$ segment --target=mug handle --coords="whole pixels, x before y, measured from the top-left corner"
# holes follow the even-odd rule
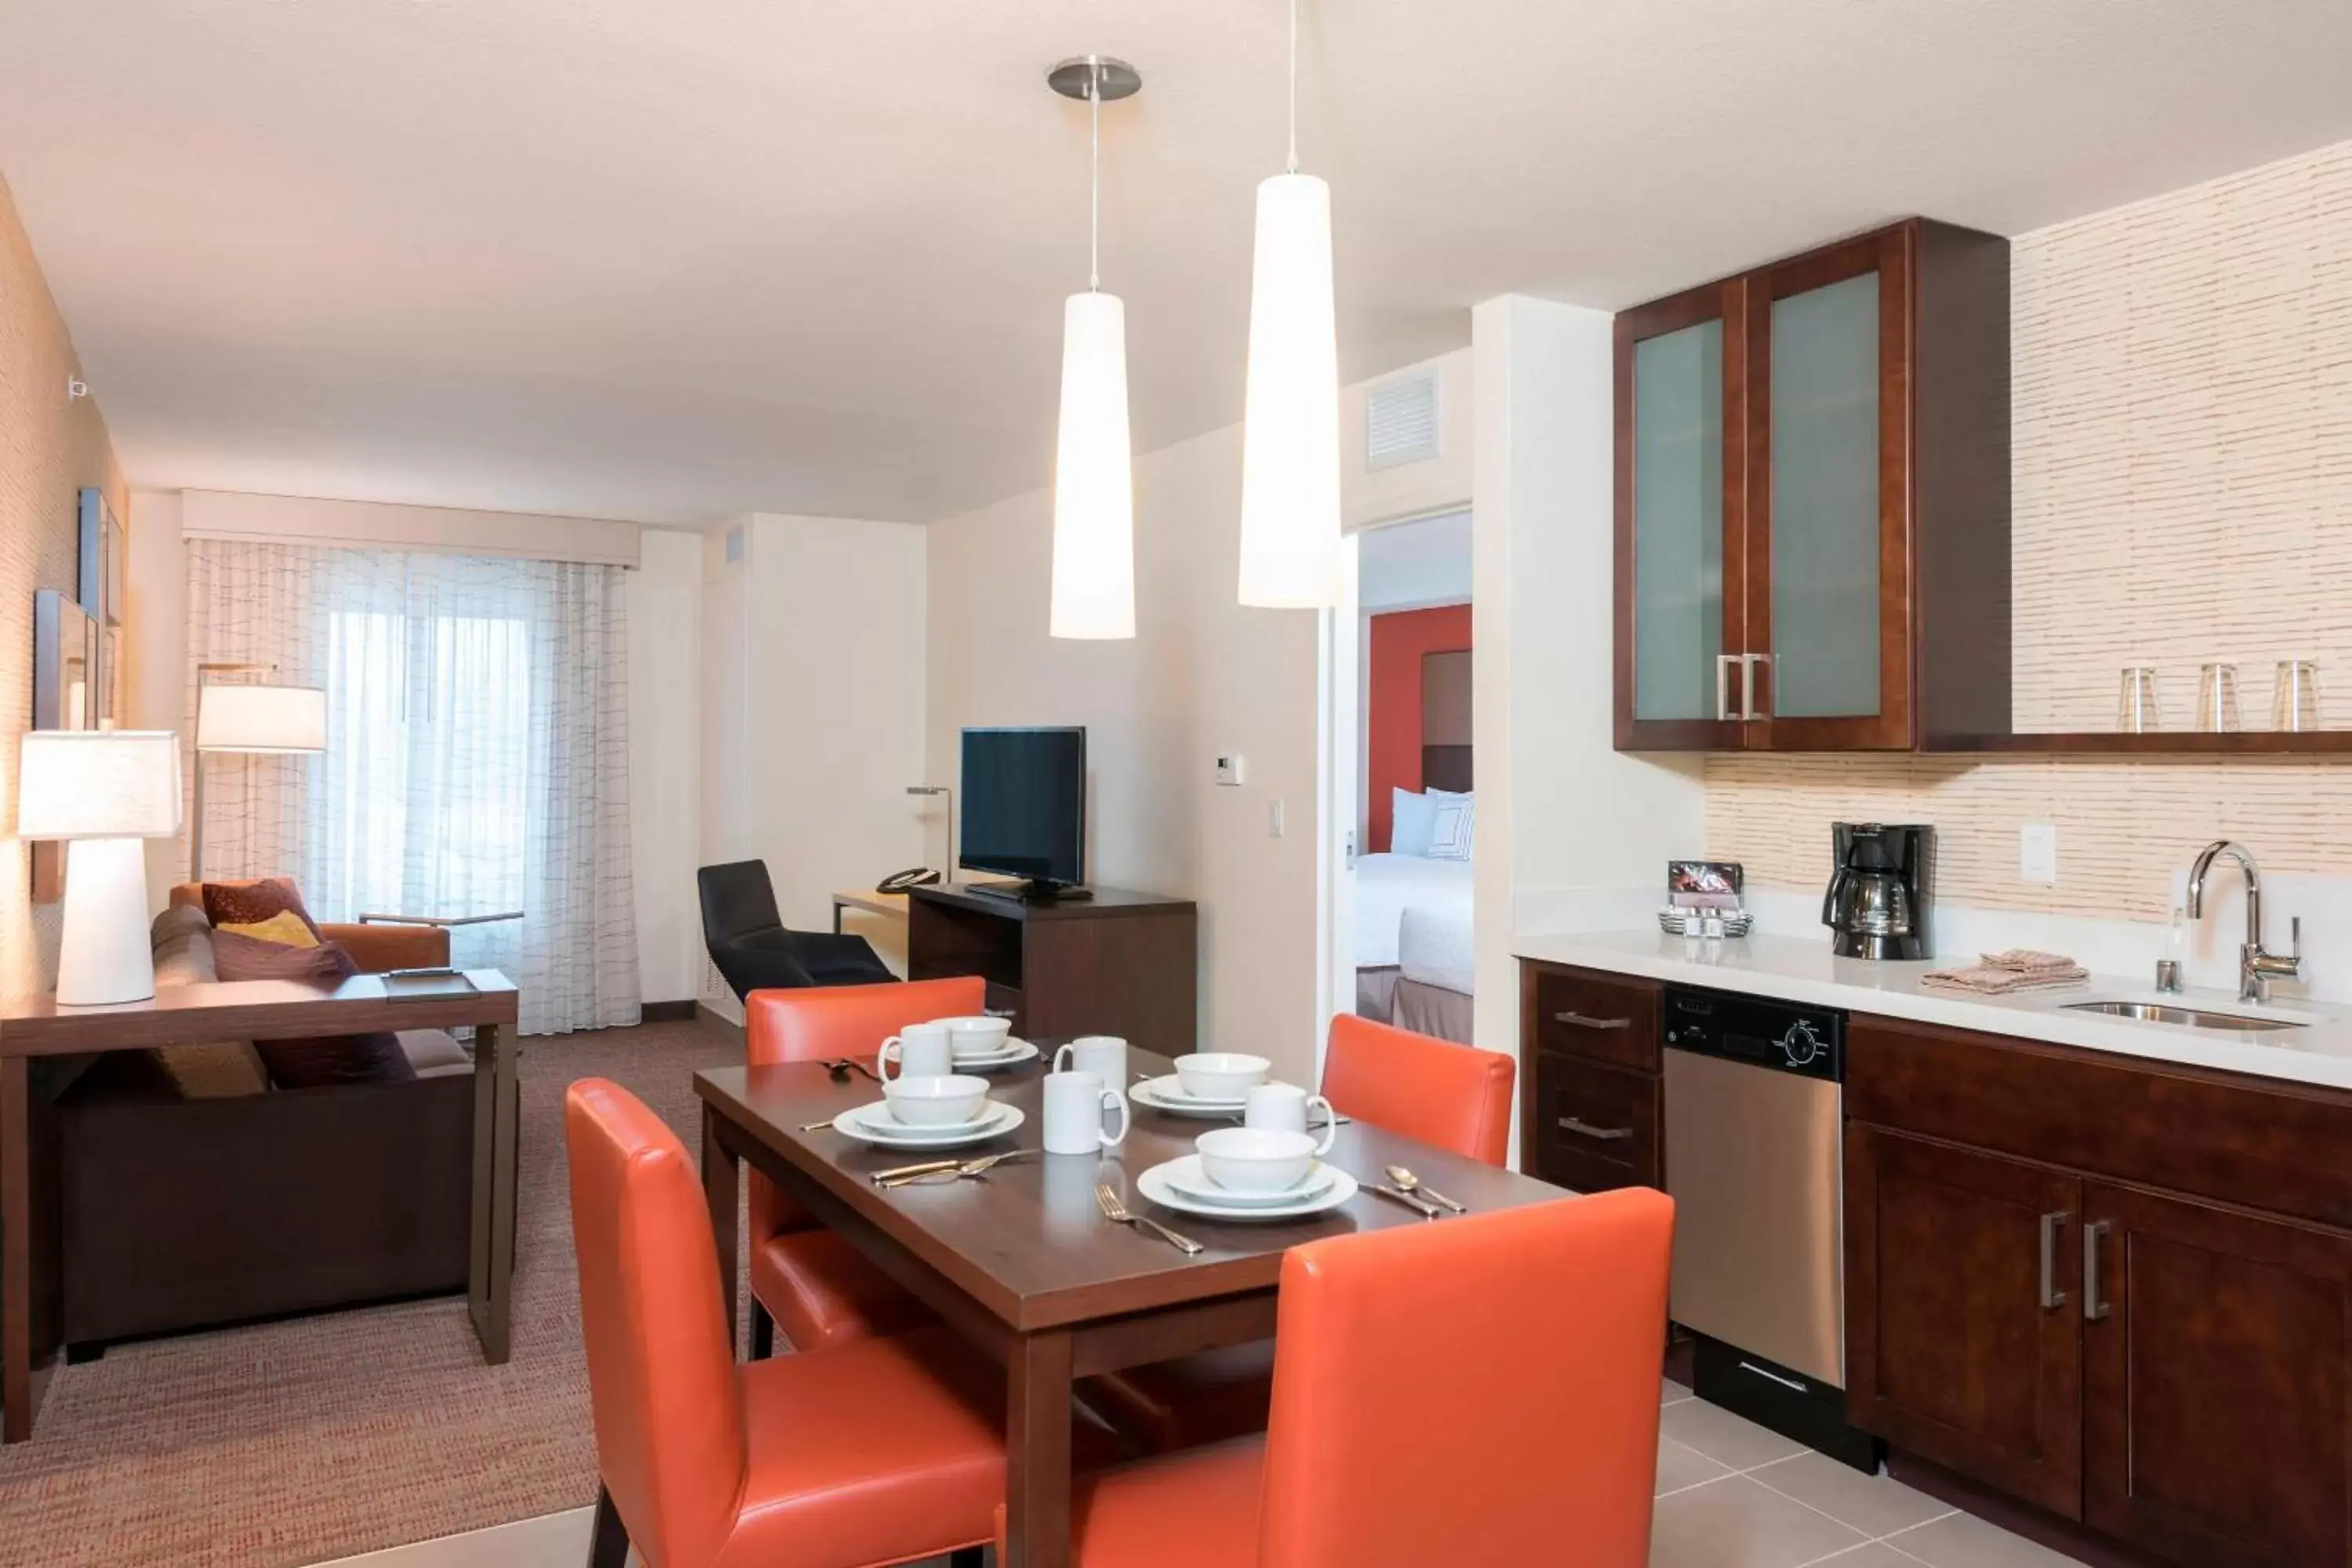
[[[1074,1044],[1065,1043],[1056,1048],[1053,1057],[1050,1070],[1055,1072],[1070,1070],[1067,1062],[1074,1060]]]
[[[900,1046],[900,1036],[894,1035],[885,1039],[878,1051],[876,1060],[876,1076],[878,1080],[887,1082],[891,1077],[888,1067],[893,1049]]]
[[[1306,1105],[1311,1115],[1312,1108],[1320,1105],[1326,1119],[1326,1127],[1315,1152],[1318,1158],[1328,1154],[1336,1142],[1338,1123],[1336,1112],[1327,1098],[1319,1094],[1313,1094],[1307,1098]]]
[[[1116,1136],[1101,1138],[1101,1146],[1106,1149],[1116,1148],[1124,1142],[1131,1128],[1131,1113],[1126,1096],[1107,1084],[1101,1092],[1100,1102],[1103,1108],[1116,1107],[1118,1112],[1118,1131]]]

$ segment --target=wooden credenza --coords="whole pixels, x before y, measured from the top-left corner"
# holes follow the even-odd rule
[[[908,979],[918,980],[976,974],[987,980],[987,1006],[1012,1015],[1014,1033],[1030,1038],[1110,1033],[1139,1047],[1172,1057],[1197,1050],[1197,907],[1192,901],[1099,887],[1090,899],[1030,902],[957,884],[911,889],[908,904]]]

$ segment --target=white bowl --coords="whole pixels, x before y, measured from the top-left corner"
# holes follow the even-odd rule
[[[1316,1161],[1317,1141],[1307,1133],[1241,1127],[1219,1129],[1202,1135],[1195,1141],[1204,1174],[1219,1186],[1238,1192],[1259,1194],[1286,1191],[1299,1186],[1312,1169]]]
[[[1235,1053],[1203,1053],[1182,1056],[1174,1060],[1175,1072],[1185,1095],[1201,1100],[1241,1100],[1248,1089],[1266,1081],[1272,1062],[1262,1057]]]
[[[959,1058],[992,1056],[1002,1052],[1009,1037],[1011,1019],[982,1016],[941,1018],[932,1021],[947,1029],[954,1056]]]
[[[977,1077],[954,1075],[893,1078],[882,1086],[892,1117],[908,1126],[950,1126],[971,1122],[982,1113],[987,1096],[988,1081]]]

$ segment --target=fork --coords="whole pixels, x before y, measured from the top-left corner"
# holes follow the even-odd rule
[[[1108,1220],[1125,1226],[1148,1229],[1189,1256],[1200,1254],[1203,1249],[1201,1244],[1174,1231],[1146,1215],[1130,1213],[1116,1191],[1107,1184],[1097,1184],[1096,1190],[1097,1204]]]

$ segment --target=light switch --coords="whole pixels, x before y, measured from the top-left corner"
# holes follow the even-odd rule
[[[1218,785],[1237,786],[1244,783],[1244,759],[1240,753],[1217,756],[1214,765],[1214,781]]]
[[[2020,877],[2026,883],[2053,886],[2058,881],[2057,836],[2054,825],[2029,824],[2021,827],[2020,846]]]

